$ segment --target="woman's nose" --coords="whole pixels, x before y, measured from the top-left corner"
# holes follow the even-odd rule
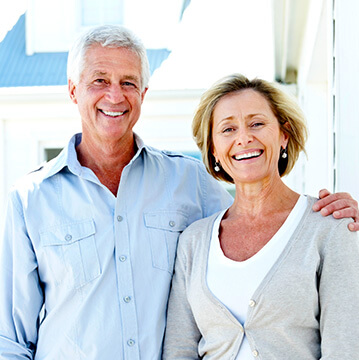
[[[253,140],[253,136],[250,130],[246,127],[243,127],[239,129],[237,133],[237,138],[236,140],[238,145],[240,145],[244,146],[252,142]]]

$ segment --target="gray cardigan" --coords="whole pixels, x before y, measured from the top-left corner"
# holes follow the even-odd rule
[[[167,325],[164,344],[163,359],[235,359],[245,332],[255,359],[292,360],[321,359],[359,359],[359,250],[358,235],[349,231],[347,227],[350,219],[336,220],[330,216],[325,218],[310,209],[316,200],[308,196],[308,206],[300,223],[280,256],[253,295],[248,307],[247,320],[243,328],[230,311],[211,294],[206,282],[207,262],[213,224],[217,214],[194,223],[185,230],[179,240],[175,270],[169,302]]]

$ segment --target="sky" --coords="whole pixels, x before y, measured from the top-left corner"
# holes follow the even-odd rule
[[[0,41],[2,41],[7,32],[14,26],[18,19],[20,15],[24,13],[26,9],[27,4],[27,0],[0,0]]]
[[[271,1],[265,0],[192,0],[190,5],[185,12],[182,21],[177,28],[172,41],[172,52],[170,56],[154,74],[151,79],[151,88],[207,88],[220,78],[232,73],[241,73],[250,78],[259,77],[270,81],[274,80],[274,44],[273,21]]]

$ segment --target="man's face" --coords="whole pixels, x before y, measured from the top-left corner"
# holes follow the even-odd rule
[[[138,55],[126,48],[105,48],[100,45],[94,45],[86,51],[85,63],[78,85],[69,80],[69,92],[72,100],[78,107],[82,121],[83,141],[95,141],[96,143],[125,141],[132,141],[133,137],[132,130],[140,116],[141,106],[147,89],[141,92],[141,64]]]

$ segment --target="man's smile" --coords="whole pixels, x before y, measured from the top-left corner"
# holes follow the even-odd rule
[[[108,116],[115,117],[120,116],[126,113],[127,111],[127,110],[122,112],[118,112],[108,111],[100,109],[99,110],[100,112]]]

